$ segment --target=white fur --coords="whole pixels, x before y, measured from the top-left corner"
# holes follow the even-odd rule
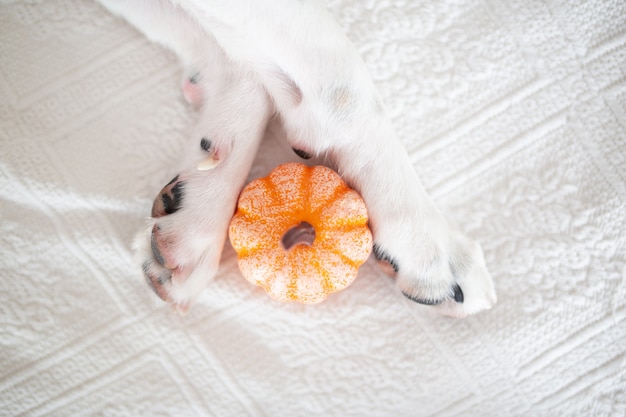
[[[200,121],[190,142],[189,153],[180,171],[186,180],[186,190],[182,209],[153,221],[139,246],[145,259],[153,259],[150,243],[150,232],[155,221],[171,240],[172,256],[177,266],[166,289],[173,305],[188,306],[215,273],[230,216],[267,123],[272,114],[279,115],[291,146],[311,154],[326,156],[345,179],[363,195],[370,215],[370,223],[376,244],[399,265],[396,284],[408,297],[425,300],[444,300],[436,309],[444,314],[460,317],[490,308],[496,300],[493,284],[485,265],[480,246],[450,226],[427,196],[392,126],[364,64],[353,46],[325,9],[317,1],[273,0],[241,0],[219,1],[195,0],[99,0],[111,10],[123,16],[151,39],[177,52],[188,78],[199,73],[199,88],[203,99]],[[198,147],[201,137],[210,137],[214,147],[209,157],[217,156],[218,167],[205,172],[194,169],[208,155]],[[456,284],[463,290],[464,302],[459,304],[452,299]]]

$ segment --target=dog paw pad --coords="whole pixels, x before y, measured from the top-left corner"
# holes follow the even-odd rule
[[[193,105],[198,106],[203,103],[203,98],[202,89],[199,83],[200,77],[199,73],[197,73],[192,76],[184,80],[182,88],[184,99],[185,97],[186,101]]]

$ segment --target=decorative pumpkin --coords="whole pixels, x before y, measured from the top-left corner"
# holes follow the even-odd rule
[[[246,186],[239,197],[237,210],[230,224],[229,233],[230,242],[238,255],[238,266],[247,280],[264,288],[271,297],[280,301],[298,301],[304,303],[316,303],[325,299],[330,293],[342,290],[351,284],[356,277],[359,268],[367,259],[372,249],[372,235],[367,225],[368,219],[365,203],[356,191],[349,188],[336,172],[323,166],[308,167],[298,163],[287,163],[277,167],[267,177],[255,180]]]

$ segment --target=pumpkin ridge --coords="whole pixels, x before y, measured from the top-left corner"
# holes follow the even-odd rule
[[[236,252],[242,256],[248,256],[256,253],[260,250],[264,250],[271,246],[272,242],[272,231],[281,226],[278,222],[268,222],[261,218],[254,218],[254,216],[249,216],[244,213],[237,213],[233,218],[229,227],[229,238],[231,245]],[[240,235],[236,230],[247,229],[255,228],[257,238],[251,241],[249,237]]]
[[[277,256],[272,258],[272,259],[276,261],[278,265],[273,268],[272,274],[269,274],[263,282],[258,284],[269,294],[271,294],[271,288],[278,278],[277,272],[285,267],[286,262],[284,256]],[[266,250],[268,253],[272,253],[276,251],[275,249],[268,249]]]
[[[239,250],[236,250],[238,255],[240,259],[244,259],[251,256],[264,249],[263,247],[248,248],[244,247]]]
[[[255,220],[262,218],[262,215],[246,209],[245,207],[239,205],[239,200],[237,204],[237,209],[238,213],[237,214],[246,219]]]
[[[323,261],[321,261],[319,255],[313,258],[312,262],[317,273],[321,280],[321,285],[325,294],[324,298],[325,298],[332,293],[338,291],[336,287],[333,283],[331,274],[325,266]],[[313,301],[314,303],[322,300],[316,300],[318,301]]]
[[[353,267],[357,268],[361,265],[359,263],[347,257],[346,255],[339,251],[335,251],[334,253],[340,256],[341,259],[346,263]]]
[[[296,163],[287,163],[278,167],[269,175],[262,179],[270,186],[271,199],[281,208],[275,213],[292,218],[301,218],[303,213],[309,212],[308,192],[309,178],[310,172],[312,168]],[[280,185],[274,181],[284,177],[291,178],[288,171],[291,166],[296,166],[303,169],[298,171],[295,176],[298,180],[297,188],[299,192],[293,196],[293,202],[302,204],[302,212],[292,212],[289,207],[285,207],[286,201],[281,197],[282,189]],[[306,190],[303,189],[306,184]]]
[[[255,213],[251,211],[246,210],[242,208],[240,209],[238,208],[239,212],[240,211],[241,216],[247,219],[254,220],[258,220],[262,218],[262,215],[260,214]]]
[[[337,292],[337,289],[332,280],[330,272],[322,265],[318,263],[318,270],[321,276],[322,276],[323,282],[322,286],[326,290],[327,294],[334,293],[332,292]]]
[[[345,192],[351,190],[339,175],[331,169],[325,166],[312,166],[314,167],[309,167],[310,177],[308,181],[307,201],[312,195],[313,178],[323,180],[323,176],[330,173],[333,175],[338,177],[339,183],[330,195],[328,193],[315,196],[318,198],[323,198],[323,200],[319,200],[318,207],[316,210],[312,210],[310,203],[307,209],[311,215],[318,217],[323,208],[326,206],[334,204],[339,197]]]
[[[325,203],[326,207],[322,206],[314,213],[320,220],[320,226],[328,230],[332,230],[344,227],[355,226],[360,226],[367,225],[369,218],[369,214],[361,196],[354,190],[348,187],[346,183],[344,182],[342,187],[338,187],[333,194]],[[333,213],[336,210],[342,210],[338,203],[347,195],[351,195],[355,197],[354,199],[347,198],[347,201],[354,200],[360,200],[360,204],[364,210],[361,216],[357,216],[353,213],[348,216],[339,216]],[[344,220],[347,222],[339,222],[335,221],[334,224],[325,222],[322,222],[322,216],[324,213],[327,218]],[[329,216],[328,212],[332,213]],[[325,213],[323,212],[329,210]]]
[[[358,267],[363,263],[360,263],[348,257],[339,249],[335,247],[330,244],[321,244],[320,246],[320,250],[334,254],[340,257],[343,261],[351,266],[359,268]]]
[[[287,286],[287,298],[290,300],[295,300],[297,297],[297,284],[298,276],[293,274],[291,274],[289,283]]]
[[[300,277],[300,272],[298,268],[290,268],[289,283],[287,286],[287,298],[292,301],[298,299],[298,281]],[[307,249],[302,247],[295,247],[289,256],[291,256],[292,259],[287,262],[294,265],[294,258],[302,261],[301,257],[305,257],[303,253],[306,253]]]
[[[267,277],[265,281],[257,283],[256,284],[260,286],[269,294],[271,291],[271,286],[273,285],[277,278],[277,274],[272,274]]]
[[[332,271],[329,271],[322,263],[318,270],[324,281],[324,287],[328,294],[341,291],[351,285],[353,281],[357,278],[358,271],[360,264],[354,262],[348,259],[344,256],[339,253],[335,253],[347,264],[352,268],[356,269],[357,273],[351,274],[352,275],[349,280],[345,285],[338,286],[336,282],[337,280]]]
[[[279,192],[278,186],[270,177],[262,178],[263,182],[267,185],[267,190],[269,193],[269,197],[274,204],[277,204],[282,206],[282,202],[283,203],[279,197]],[[282,215],[282,209],[280,212],[281,212]]]
[[[364,226],[351,225],[347,226],[344,226],[337,229],[326,229],[327,231],[320,236],[319,243],[319,248],[324,251],[339,255],[343,258],[350,261],[350,265],[358,268],[362,264],[368,259],[372,249],[372,236],[370,231],[362,232],[364,227]],[[360,245],[360,243],[364,243],[369,240],[369,248],[362,254],[365,256],[356,256],[354,259],[350,257],[339,247],[335,246],[335,241],[338,237],[329,232],[339,232],[341,235],[346,234],[351,234],[351,232],[361,232],[352,237],[356,238],[355,245]],[[339,239],[347,238],[347,236],[340,236]]]
[[[324,199],[323,204],[320,204],[318,209],[309,213],[319,219],[321,214],[325,208],[334,206],[334,205],[342,196],[351,190],[345,188],[345,183],[342,187],[337,187],[331,195]]]
[[[310,200],[312,183],[311,179],[315,172],[313,167],[307,167],[306,175],[301,178],[300,186],[302,190],[304,212],[307,216],[311,216],[311,204]],[[308,220],[304,220],[312,224],[315,228],[317,223],[312,223]]]
[[[249,204],[249,207],[242,203],[242,201],[247,203],[253,201],[254,199],[247,195],[253,190],[260,188],[264,197],[267,198],[267,192],[270,193],[269,197],[273,202],[272,206],[280,206],[280,202],[276,200],[276,196],[271,189],[271,184],[268,183],[267,178],[257,178],[246,185],[241,192],[237,204],[236,211],[243,215],[247,219],[257,221],[265,218],[264,213],[254,209],[254,204]]]
[[[363,226],[368,224],[367,220],[363,223],[338,224],[334,225],[330,224],[324,226],[324,229],[328,231],[346,232],[350,232],[354,230],[358,230],[363,228]]]

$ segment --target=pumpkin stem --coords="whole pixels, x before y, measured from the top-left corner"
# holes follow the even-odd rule
[[[281,244],[285,250],[289,250],[294,246],[300,244],[305,244],[311,246],[315,238],[315,230],[313,226],[309,223],[304,221],[299,224],[289,229],[283,236],[281,240]]]

